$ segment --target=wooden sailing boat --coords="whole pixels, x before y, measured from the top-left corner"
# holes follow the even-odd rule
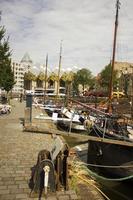
[[[60,77],[61,67],[62,53],[62,42],[61,40],[60,49],[59,62],[58,73],[57,77],[58,75],[57,80],[57,89],[56,94],[58,99],[59,91],[60,81]]]
[[[115,58],[116,40],[118,23],[118,18],[120,2],[117,0],[116,7],[115,32],[114,30],[114,34],[113,52],[112,63],[112,70],[110,82],[109,103],[108,112],[110,113],[106,113],[100,112],[100,114],[97,114],[97,118],[89,134],[91,136],[95,136],[102,139],[99,141],[96,140],[90,141],[88,146],[85,150],[84,149],[88,164],[95,166],[97,166],[98,169],[102,169],[103,172],[107,172],[110,178],[118,178],[118,180],[133,180],[133,139],[130,138],[130,134],[127,129],[127,128],[124,124],[120,123],[118,123],[118,119],[117,117],[112,115],[111,103],[112,97],[113,75],[114,66]],[[116,144],[115,141],[112,145],[109,141],[107,144],[104,140],[104,138],[114,141],[112,140],[124,141],[120,144]],[[123,145],[126,140],[130,145]],[[78,150],[80,148],[77,148],[77,152],[80,153]]]

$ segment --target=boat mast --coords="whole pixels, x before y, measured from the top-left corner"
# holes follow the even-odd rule
[[[46,58],[45,71],[45,77],[44,90],[44,104],[45,102],[46,94],[46,90],[47,78],[47,74],[48,60],[48,54],[46,54]]]
[[[112,97],[113,83],[113,78],[114,66],[115,60],[116,46],[117,33],[118,25],[118,20],[120,5],[120,1],[118,0],[116,2],[116,10],[115,25],[114,34],[113,49],[112,59],[111,68],[111,74],[110,81],[109,96],[109,108],[108,110],[110,114],[112,112],[111,103]]]
[[[129,66],[131,67],[131,118],[133,121],[133,66]]]
[[[57,92],[56,90],[57,98],[58,98],[59,91],[60,77],[61,66],[62,54],[62,42],[61,40],[60,46],[60,50],[59,63],[58,73],[57,82]]]
[[[1,22],[2,11],[0,9],[0,20]]]

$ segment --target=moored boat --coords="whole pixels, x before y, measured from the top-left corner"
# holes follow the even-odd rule
[[[127,126],[118,122],[118,118],[117,117],[106,116],[98,118],[97,119],[91,130],[89,135],[91,136],[95,136],[97,138],[101,138],[101,141],[95,141],[90,140],[86,146],[84,144],[84,148],[76,147],[75,148],[82,160],[87,162],[89,167],[90,165],[92,169],[97,169],[107,176],[111,179],[117,178],[119,180],[133,180],[133,141],[130,137],[131,133],[127,130]],[[117,141],[115,142],[113,144],[113,141]],[[105,140],[108,139],[108,142]]]
[[[109,96],[107,113],[105,113],[101,112],[101,116],[97,111],[97,117],[91,129],[89,134],[93,137],[97,138],[89,141],[89,145],[86,149],[86,153],[84,149],[84,152],[87,157],[87,163],[94,167],[99,168],[97,169],[102,169],[102,172],[107,172],[110,178],[115,177],[119,179],[120,180],[133,180],[133,145],[132,132],[131,134],[132,128],[129,132],[129,128],[124,122],[120,124],[120,117],[115,115],[114,117],[112,114],[112,105],[113,83],[113,78],[115,58],[116,44],[117,33],[118,25],[118,18],[119,14],[120,4],[119,0],[117,0],[116,3],[116,10],[115,27],[114,31],[113,50],[111,65],[111,74],[109,88]]]
[[[70,131],[79,132],[84,132],[86,131],[86,127],[85,127],[83,122],[85,121],[84,116],[82,116],[74,111],[74,110],[66,108],[67,107],[63,107],[61,110],[60,114],[62,118],[62,119],[57,121],[57,126],[60,130],[60,128],[70,132]]]

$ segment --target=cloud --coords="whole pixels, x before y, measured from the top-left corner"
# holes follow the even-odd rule
[[[76,65],[78,68],[85,67],[91,70],[94,75],[100,72],[103,67],[109,63],[112,55],[113,34],[115,13],[115,5],[116,1],[104,0],[94,0],[96,1],[88,0],[37,0],[39,1],[34,0],[30,1],[26,0],[1,0],[2,20],[2,24],[4,24],[7,30],[7,34],[10,35],[10,45],[13,50],[13,54],[12,56],[14,60],[20,60],[25,52],[28,52],[35,63],[38,62],[45,65],[46,52],[49,54],[49,61],[48,65],[53,71],[58,66],[60,42],[63,39],[62,68],[71,68]],[[133,35],[132,23],[133,19],[133,15],[132,11],[133,3],[132,1],[124,1],[121,6],[119,19],[118,40],[117,52],[119,52],[116,58],[121,60],[129,59],[126,61],[132,61]],[[119,47],[122,49],[119,51]]]

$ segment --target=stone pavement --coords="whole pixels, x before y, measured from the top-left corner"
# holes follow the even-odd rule
[[[52,146],[53,141],[51,135],[43,134],[38,134],[27,132],[22,132],[22,126],[20,123],[20,119],[24,117],[24,109],[25,103],[20,103],[14,100],[11,114],[7,115],[0,116],[0,200],[11,200],[20,199],[20,200],[24,199],[28,200],[29,199],[38,199],[37,195],[32,194],[30,198],[30,190],[28,186],[28,182],[30,178],[31,174],[31,168],[35,165],[37,160],[37,156],[40,150],[45,149],[50,150]],[[65,192],[57,192],[57,193],[42,199],[55,200],[59,199],[57,200],[77,199],[77,194],[73,191],[67,191]]]

